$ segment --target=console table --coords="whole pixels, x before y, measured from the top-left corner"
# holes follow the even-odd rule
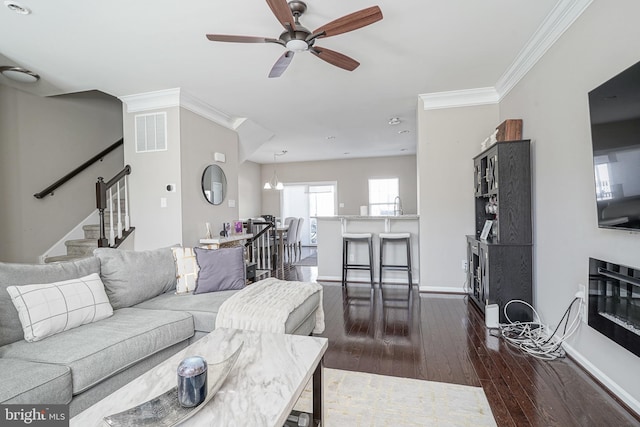
[[[200,245],[205,245],[211,249],[225,248],[232,247],[240,246],[242,242],[253,237],[253,234],[239,234],[235,235],[231,235],[227,237],[205,238],[199,240]]]

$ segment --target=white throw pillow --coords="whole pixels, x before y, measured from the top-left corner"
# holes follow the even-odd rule
[[[176,294],[189,294],[193,292],[196,286],[198,276],[199,268],[193,248],[173,247],[172,250],[176,268],[176,277],[177,281],[176,290]]]
[[[25,341],[35,342],[60,332],[109,317],[114,313],[105,291],[103,284],[97,272],[84,277],[46,284],[36,284],[17,286],[8,286],[7,290],[18,313],[23,328]]]

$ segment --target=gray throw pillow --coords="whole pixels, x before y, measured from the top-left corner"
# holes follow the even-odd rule
[[[106,292],[113,308],[118,309],[132,306],[174,289],[176,285],[176,275],[175,264],[171,248],[165,248],[143,251],[134,251],[105,248],[94,249],[94,255],[101,261],[100,275],[105,286]]]
[[[199,271],[194,294],[212,292],[226,290],[235,290],[244,288],[246,283],[246,272],[244,258],[244,247],[228,248],[210,250],[196,247],[194,250],[196,255],[196,259],[199,267]]]

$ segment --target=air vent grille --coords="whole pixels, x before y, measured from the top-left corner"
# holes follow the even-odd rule
[[[162,151],[167,150],[167,131],[166,122],[167,112],[144,114],[135,116],[136,153]]]

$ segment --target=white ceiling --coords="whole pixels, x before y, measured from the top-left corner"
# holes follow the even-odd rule
[[[288,151],[278,162],[414,154],[416,146],[416,110],[419,94],[494,86],[560,0],[307,0],[308,9],[300,22],[311,30],[344,15],[377,4],[383,12],[384,20],[352,32],[316,41],[316,45],[334,50],[358,60],[362,65],[351,73],[333,66],[306,52],[298,53],[281,78],[267,79],[268,72],[284,50],[277,44],[246,44],[211,42],[204,37],[208,33],[257,36],[277,38],[283,30],[264,0],[138,0],[84,1],[16,0],[33,11],[29,16],[18,15],[4,7],[0,7],[0,65],[17,65],[30,69],[43,77],[36,85],[18,87],[43,96],[96,89],[118,97],[178,87],[192,96],[233,118],[248,118],[253,126],[274,135],[247,158],[260,163],[273,162],[273,152]],[[398,126],[387,125],[391,117],[401,118]]]

